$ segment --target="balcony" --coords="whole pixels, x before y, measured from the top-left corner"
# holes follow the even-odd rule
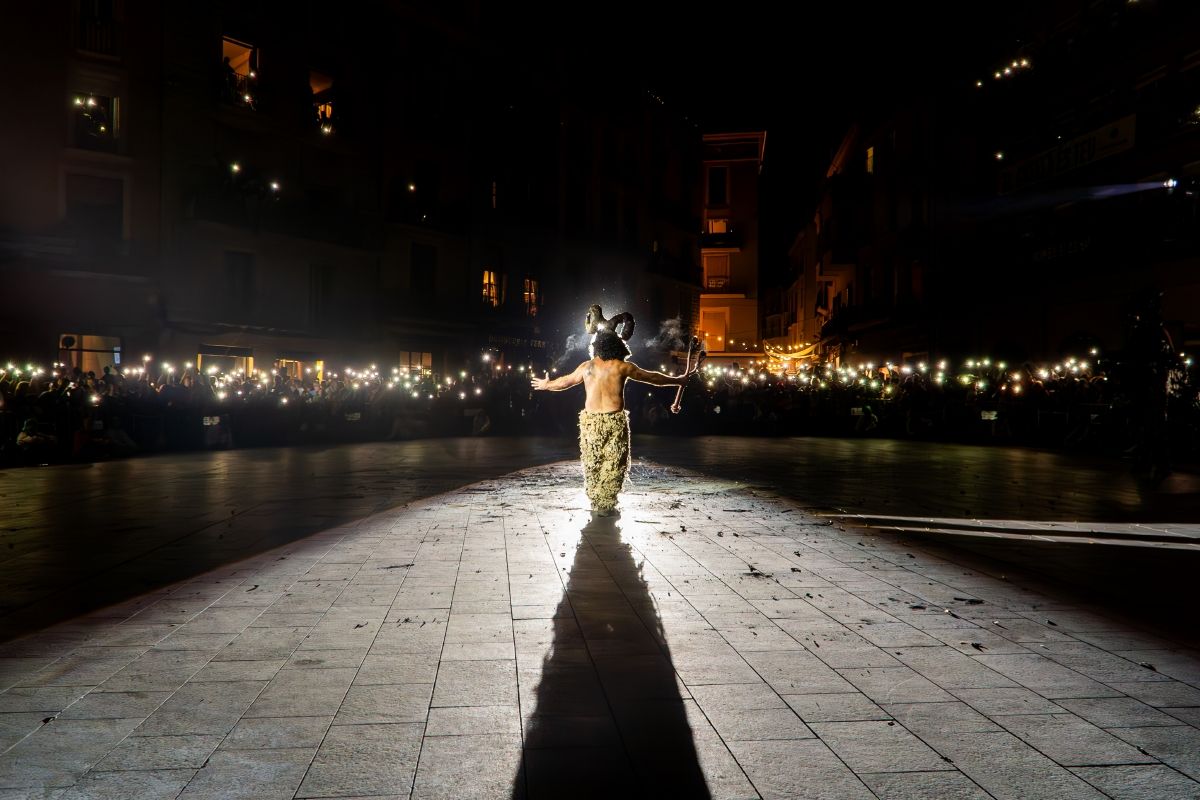
[[[227,70],[223,76],[222,87],[222,100],[232,105],[254,110],[257,105],[255,94],[255,74],[241,74],[233,72]]]
[[[65,268],[73,271],[122,277],[128,280],[135,280],[147,276],[152,266],[142,258],[130,254],[130,242],[116,238],[101,236],[69,225],[59,234],[28,235],[16,233],[0,233],[0,261],[26,268],[51,270]]]
[[[85,17],[81,16],[78,20],[75,31],[75,48],[82,52],[114,58],[120,57],[120,27],[114,20],[100,17]]]
[[[221,91],[222,101],[252,110],[257,107],[257,86],[259,53],[254,45],[226,36],[222,38]]]
[[[702,249],[719,249],[740,250],[743,243],[743,238],[740,233],[730,231],[715,233],[702,233],[699,238],[699,244]]]
[[[331,136],[335,129],[335,110],[333,90],[333,77],[312,69],[310,73],[310,88],[312,95],[313,115],[312,120],[319,133],[323,136]]]

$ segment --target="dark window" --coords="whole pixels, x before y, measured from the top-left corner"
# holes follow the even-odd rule
[[[255,289],[255,259],[254,254],[236,251],[225,251],[224,258],[226,286],[226,295],[230,311],[236,314],[247,314],[253,310]]]
[[[726,206],[728,202],[728,167],[710,167],[708,171],[708,206]]]
[[[107,56],[119,56],[119,30],[114,7],[114,0],[76,0],[75,45],[78,50]]]
[[[435,294],[436,290],[437,250],[435,246],[414,242],[411,246],[410,288],[412,295],[416,298],[431,299]]]

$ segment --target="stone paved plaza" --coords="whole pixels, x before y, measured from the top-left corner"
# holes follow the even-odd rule
[[[563,462],[528,469],[362,517],[6,643],[0,661],[0,798],[467,798],[471,797],[956,798],[1200,798],[1200,657],[1195,650],[1055,596],[1015,576],[989,574],[892,535],[809,514],[783,498],[694,473],[640,461],[619,518],[592,520],[581,495],[577,463]]]

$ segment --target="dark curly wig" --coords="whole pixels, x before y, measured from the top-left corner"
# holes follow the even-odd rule
[[[630,357],[631,353],[626,343],[619,335],[610,331],[599,331],[594,336],[591,345],[591,350],[593,357],[597,357],[603,360],[618,360],[622,361]]]

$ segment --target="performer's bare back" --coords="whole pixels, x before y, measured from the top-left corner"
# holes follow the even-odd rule
[[[561,391],[583,383],[586,395],[585,411],[593,413],[609,413],[624,410],[623,392],[626,382],[630,380],[657,386],[683,385],[691,375],[670,376],[660,372],[648,371],[629,361],[595,358],[580,364],[572,373],[550,380],[546,378],[533,378],[530,385],[537,390]]]

